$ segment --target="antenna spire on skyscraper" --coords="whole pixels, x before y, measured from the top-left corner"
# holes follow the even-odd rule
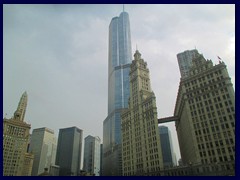
[[[124,3],[123,5],[123,13],[124,11]]]

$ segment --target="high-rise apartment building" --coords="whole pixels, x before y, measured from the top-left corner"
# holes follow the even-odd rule
[[[99,137],[94,137],[89,135],[85,138],[84,149],[84,153],[83,170],[86,172],[91,174],[92,175],[99,176],[100,174],[100,145],[101,141]]]
[[[231,81],[225,63],[221,61],[218,65],[213,65],[212,60],[206,60],[200,53],[192,62],[192,66],[189,71],[189,76],[181,80],[180,83],[175,107],[174,116],[177,116],[179,120],[176,123],[176,127],[180,148],[181,155],[183,164],[189,164],[191,165],[196,164],[211,165],[211,169],[206,169],[203,171],[214,171],[215,168],[220,168],[222,172],[234,172],[235,162],[235,95]]]
[[[122,152],[123,174],[124,176],[141,175],[161,175],[161,171],[163,167],[162,156],[160,144],[160,139],[158,127],[157,111],[156,102],[156,98],[151,88],[149,73],[149,69],[147,68],[147,64],[141,57],[141,55],[137,50],[134,55],[134,59],[130,67],[130,92],[129,105],[128,109],[124,110],[121,116],[122,120],[121,129],[122,127]]]
[[[171,133],[167,126],[159,126],[159,131],[161,142],[161,147],[163,162],[164,167],[171,167],[175,165],[175,155],[173,150],[172,141]]]
[[[190,67],[192,66],[192,60],[199,54],[197,50],[195,49],[193,50],[187,50],[181,53],[177,54],[177,58],[179,66],[180,73],[182,78],[186,78],[189,74]]]
[[[20,176],[31,175],[32,164],[33,156],[32,154],[27,153],[27,148],[29,140],[30,132],[31,125],[26,123],[24,120],[27,104],[27,94],[28,93],[24,92],[19,102],[18,107],[14,114],[13,118],[10,119],[4,118],[3,123],[3,175],[6,176]]]
[[[76,176],[79,174],[80,170],[81,159],[82,147],[82,130],[76,127],[71,127],[67,128],[64,128],[59,130],[58,142],[57,146],[56,161],[56,165],[60,166],[60,170],[59,175],[62,176]]]
[[[35,129],[34,128],[31,136],[31,140],[30,144],[29,151],[30,152],[34,154],[34,159],[32,171],[32,176],[36,176],[44,172],[44,168],[46,168],[50,169],[50,166],[55,164],[56,150],[56,139],[54,135],[54,131],[45,127],[41,128]]]
[[[127,12],[122,12],[119,17],[113,17],[109,26],[109,40],[108,63],[108,114],[107,118],[103,121],[103,175],[107,176],[118,175],[122,175],[121,158],[121,120],[120,116],[122,109],[128,107],[129,89],[129,70],[132,56],[131,51],[131,40],[130,27],[129,16]]]

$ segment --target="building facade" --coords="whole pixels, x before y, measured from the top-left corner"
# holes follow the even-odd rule
[[[59,176],[75,176],[79,175],[80,171],[81,158],[82,148],[82,130],[76,127],[71,127],[67,128],[64,128],[59,130],[56,159],[56,165],[60,166]]]
[[[163,163],[164,167],[171,167],[176,165],[175,162],[174,155],[175,155],[173,150],[172,141],[171,133],[167,126],[159,126],[159,131],[161,142],[161,148],[163,160]]]
[[[22,176],[31,176],[33,164],[34,158],[34,154],[30,153],[25,153],[23,165]]]
[[[156,103],[156,98],[151,88],[149,73],[149,69],[147,67],[147,63],[141,58],[141,54],[137,50],[134,55],[134,59],[132,62],[130,72],[130,90],[129,107],[123,111],[121,116],[122,120],[121,128],[122,126],[122,151],[123,173],[124,176],[142,175],[161,175],[161,171],[163,168],[162,155],[160,145],[160,138],[158,128],[157,110]]]
[[[31,171],[31,162],[33,158],[32,154],[27,153],[27,148],[29,140],[30,132],[31,125],[26,123],[24,120],[27,104],[27,94],[28,93],[24,92],[19,102],[18,107],[14,114],[13,118],[9,119],[4,118],[3,123],[3,175],[6,176],[18,176],[29,175],[29,171]]]
[[[44,168],[46,168],[50,169],[50,166],[55,164],[56,152],[56,147],[57,147],[56,143],[56,139],[54,135],[54,131],[45,127],[41,128],[35,129],[34,128],[31,136],[31,140],[30,144],[29,151],[30,152],[34,154],[34,159],[32,171],[32,176],[36,176],[44,172]]]
[[[100,145],[101,141],[99,137],[94,137],[89,135],[85,138],[84,149],[84,154],[83,169],[84,171],[93,175],[98,176],[100,175]]]
[[[120,116],[122,109],[128,107],[129,89],[129,70],[132,56],[131,51],[131,40],[130,27],[129,16],[127,12],[122,12],[119,17],[113,17],[109,26],[109,39],[108,62],[108,114],[107,118],[103,121],[103,175],[107,176],[122,175],[121,156],[121,120]]]
[[[189,76],[184,79],[181,79],[176,102],[174,116],[177,116],[179,120],[175,122],[179,142],[181,155],[183,164],[192,164],[212,165],[210,169],[206,169],[206,171],[212,171],[216,168],[221,168],[221,171],[227,171],[233,174],[235,166],[235,94],[233,89],[233,85],[228,74],[227,68],[224,62],[219,62],[219,64],[213,66],[212,60],[206,60],[200,53],[192,62],[192,66],[189,72]]]
[[[193,50],[187,50],[181,53],[177,54],[177,58],[180,72],[182,78],[184,78],[188,77],[190,68],[192,65],[192,60],[199,54],[197,50],[195,49]]]

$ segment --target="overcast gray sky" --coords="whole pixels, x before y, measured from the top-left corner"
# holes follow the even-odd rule
[[[3,114],[7,113],[6,117],[10,118],[16,109],[22,93],[26,90],[28,94],[28,104],[25,121],[31,124],[33,128],[47,127],[54,130],[57,138],[59,128],[64,128],[72,126],[76,126],[83,130],[84,138],[88,135],[99,136],[102,140],[103,122],[107,115],[108,71],[108,28],[112,17],[119,16],[122,10],[122,5],[117,4],[111,5],[90,5],[86,4],[72,5],[26,5],[3,5],[3,110]],[[147,63],[150,71],[151,84],[156,97],[159,118],[173,115],[180,77],[176,54],[196,48],[207,59],[212,59],[214,64],[218,63],[217,55],[226,63],[235,88],[235,5],[159,5],[155,4],[149,5],[127,4],[124,9],[129,13],[131,30],[133,55],[137,45],[142,56]],[[180,156],[174,123],[166,123],[171,131],[174,147],[178,160]]]

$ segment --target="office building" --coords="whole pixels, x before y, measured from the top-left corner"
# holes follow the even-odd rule
[[[163,164],[165,168],[167,167],[171,167],[175,165],[175,159],[174,155],[175,155],[173,150],[172,141],[171,133],[167,126],[159,126],[159,131],[161,142],[161,148],[163,160]]]
[[[54,131],[45,127],[41,128],[33,129],[29,150],[29,152],[33,153],[34,155],[34,159],[32,171],[32,176],[36,176],[43,173],[44,172],[44,168],[46,168],[50,169],[50,166],[55,164],[56,152],[56,139],[54,135]]]
[[[24,120],[27,104],[27,94],[28,93],[24,92],[19,102],[17,110],[15,112],[13,117],[9,119],[5,118],[4,117],[3,124],[3,175],[6,176],[18,176],[29,175],[29,171],[31,171],[31,162],[33,158],[32,154],[27,153],[27,147],[28,145],[31,125],[26,123]]]
[[[103,164],[102,166],[103,152],[103,144],[101,144],[100,147],[100,176],[104,175],[102,174],[102,170]]]
[[[127,12],[122,12],[119,17],[113,17],[109,26],[109,39],[108,62],[108,115],[103,123],[103,175],[108,176],[114,176],[122,174],[121,151],[121,120],[120,116],[122,109],[128,107],[129,89],[129,71],[131,60],[131,40],[130,27],[129,16]]]
[[[156,98],[151,88],[150,78],[149,74],[149,70],[147,67],[147,63],[141,58],[141,54],[137,50],[134,55],[134,59],[132,62],[130,72],[130,90],[129,107],[125,109],[121,115],[122,121],[121,127],[122,129],[122,152],[123,174],[124,176],[145,175],[161,175],[161,171],[163,168],[162,154],[160,144],[160,139],[158,127],[157,111],[156,102]]]
[[[188,164],[193,165],[198,164],[207,165],[211,165],[210,168],[204,169],[202,170],[207,172],[221,169],[221,172],[228,172],[231,176],[234,172],[235,164],[235,95],[231,81],[225,63],[221,61],[217,65],[213,65],[212,60],[206,60],[200,53],[192,62],[192,66],[189,71],[189,76],[180,81],[174,114],[178,119],[175,123],[179,142],[182,161],[184,165]]]
[[[182,78],[184,78],[188,77],[190,68],[192,65],[192,60],[199,54],[197,50],[195,49],[193,50],[187,50],[181,53],[177,54],[177,58],[180,72]]]
[[[59,130],[56,159],[56,165],[60,166],[59,176],[75,176],[79,175],[80,171],[81,156],[82,150],[82,135],[83,131],[80,129],[76,127],[71,127],[67,128],[64,128]]]
[[[99,176],[100,174],[100,145],[101,141],[99,137],[94,137],[89,135],[85,138],[84,149],[84,153],[83,170],[86,172],[91,174],[92,175]]]

